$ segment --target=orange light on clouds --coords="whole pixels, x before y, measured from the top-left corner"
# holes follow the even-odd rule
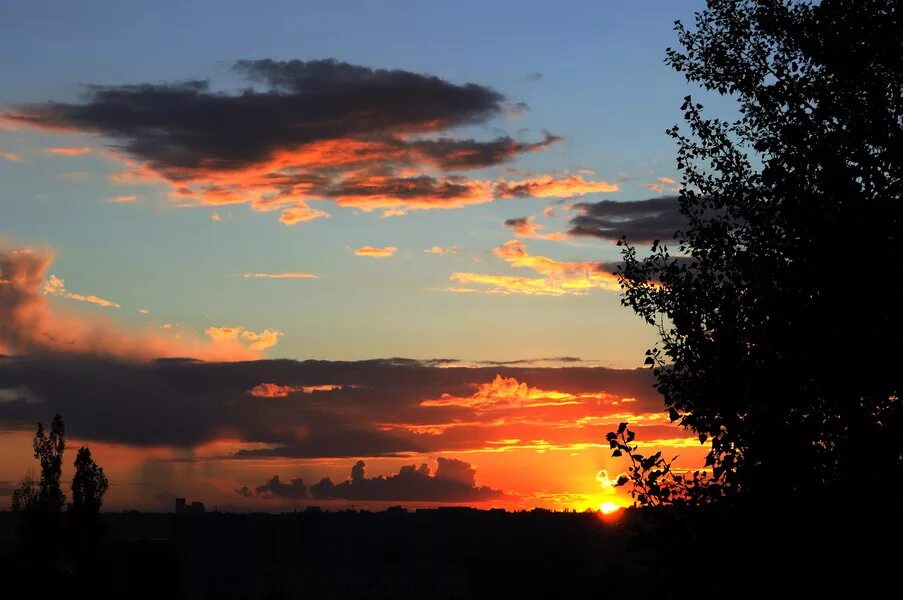
[[[91,147],[56,147],[45,150],[49,154],[61,155],[68,156],[78,156],[88,154],[92,152]]]
[[[246,279],[314,279],[319,278],[319,275],[310,273],[300,272],[265,273],[257,273],[247,272],[242,274],[242,277]]]
[[[472,284],[487,286],[487,288],[448,288],[444,291],[459,292],[479,292],[491,294],[519,294],[553,296],[572,295],[584,295],[595,289],[617,292],[620,288],[617,277],[613,274],[603,270],[603,264],[585,261],[559,261],[546,257],[527,254],[527,244],[518,240],[511,240],[493,250],[494,254],[513,267],[531,269],[544,277],[539,278],[455,272],[449,278],[465,285]]]
[[[393,246],[376,247],[370,246],[364,246],[353,251],[354,254],[358,256],[365,256],[375,258],[385,258],[393,256],[397,250],[397,247]]]

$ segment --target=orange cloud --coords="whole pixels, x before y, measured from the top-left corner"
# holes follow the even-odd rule
[[[252,352],[259,352],[271,348],[277,344],[279,337],[283,336],[282,332],[275,330],[266,329],[259,333],[248,330],[240,326],[226,327],[211,326],[204,330],[206,335],[216,342],[240,343],[247,344],[247,349]]]
[[[568,239],[570,235],[564,232],[540,233],[541,230],[545,229],[544,225],[534,223],[532,215],[527,217],[505,220],[505,225],[513,228],[514,234],[520,237],[558,241]]]
[[[249,272],[242,275],[245,279],[298,279],[319,278],[319,275],[310,273],[298,272],[266,273],[253,273]]]
[[[321,218],[327,218],[330,216],[327,212],[309,207],[306,203],[299,201],[294,206],[282,209],[280,214],[279,221],[285,225],[294,225],[301,222],[305,222]]]
[[[513,267],[530,269],[543,276],[538,278],[458,272],[451,274],[450,279],[465,284],[473,284],[490,287],[487,289],[461,288],[446,289],[453,292],[472,291],[494,294],[518,294],[555,296],[568,295],[583,295],[594,289],[618,291],[620,287],[616,275],[604,270],[601,263],[582,261],[577,262],[559,261],[546,257],[529,255],[526,250],[527,244],[517,240],[511,240],[493,250],[494,254]]]
[[[10,151],[0,150],[0,157],[8,161],[12,162],[16,162],[21,161],[21,157],[17,154]]]
[[[121,195],[113,198],[109,201],[116,203],[128,203],[136,201],[139,197],[135,195]]]
[[[455,246],[445,247],[437,246],[433,246],[430,248],[423,251],[426,253],[438,255],[442,255],[452,253],[457,253],[459,247]]]
[[[378,247],[368,246],[364,246],[355,250],[354,249],[354,254],[360,256],[367,256],[375,258],[384,258],[393,256],[397,250],[397,247],[393,246]]]
[[[73,300],[91,303],[104,307],[120,308],[119,304],[94,295],[84,295],[70,292],[66,289],[64,280],[51,273],[41,288],[41,292],[46,295],[51,295]]]
[[[163,357],[188,357],[221,361],[260,358],[258,349],[228,340],[205,341],[189,331],[172,331],[165,334],[157,331],[124,327],[97,315],[82,315],[59,313],[47,302],[47,293],[93,303],[110,302],[100,298],[67,292],[62,279],[46,276],[54,257],[49,250],[19,249],[5,249],[0,246],[0,353],[31,355],[74,355],[85,354],[111,356],[140,361]]]
[[[524,197],[554,197],[571,198],[591,193],[600,193],[615,192],[619,190],[619,186],[605,181],[588,181],[578,174],[559,178],[549,175],[544,175],[519,181],[511,182],[500,181],[496,186],[496,195],[501,198]]]
[[[471,384],[475,389],[474,394],[464,397],[443,393],[439,399],[427,399],[420,402],[421,407],[441,407],[454,406],[471,408],[477,411],[545,407],[582,404],[587,399],[608,398],[605,393],[593,393],[575,394],[529,387],[525,382],[518,382],[514,377],[506,378],[497,374],[492,382],[480,384]]]
[[[56,147],[45,150],[49,154],[72,156],[84,155],[93,151],[90,147]]]
[[[656,181],[645,185],[646,188],[660,193],[669,192],[675,192],[679,191],[679,187],[674,179],[667,177],[659,177]]]

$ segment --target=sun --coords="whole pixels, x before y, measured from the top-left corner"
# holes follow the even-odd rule
[[[609,515],[621,510],[622,508],[621,506],[613,502],[607,501],[600,505],[599,509],[603,515]]]

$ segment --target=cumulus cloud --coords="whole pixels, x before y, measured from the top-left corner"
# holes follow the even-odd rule
[[[187,332],[179,337],[146,330],[127,328],[96,315],[67,314],[55,309],[47,300],[47,295],[112,307],[119,305],[102,298],[69,292],[62,279],[46,273],[54,260],[51,251],[23,248],[15,249],[0,246],[0,352],[28,355],[104,355],[136,360],[146,360],[159,357],[191,356],[216,360],[231,360],[252,358],[258,356],[259,345],[253,350],[243,344],[227,340],[208,342]],[[252,346],[267,340],[267,336],[252,341]]]
[[[473,285],[484,286],[479,288],[461,287],[446,288],[448,292],[480,292],[494,294],[518,294],[551,296],[574,295],[583,295],[594,289],[616,291],[620,289],[617,278],[605,263],[585,261],[560,261],[542,256],[530,255],[527,251],[527,244],[517,240],[510,240],[493,250],[494,254],[512,267],[531,269],[542,277],[528,277],[457,272],[451,275],[450,279],[465,285]]]
[[[477,486],[475,469],[469,463],[456,459],[438,457],[436,473],[432,474],[428,464],[402,466],[398,473],[387,477],[379,476],[369,478],[365,476],[365,461],[359,461],[352,467],[350,479],[336,485],[328,476],[311,486],[309,491],[312,498],[318,500],[330,500],[335,499],[369,501],[422,501],[445,502],[477,502],[502,498],[506,495],[501,491],[485,486]]]
[[[278,475],[274,475],[270,480],[263,484],[257,486],[255,490],[256,495],[265,498],[271,497],[289,499],[302,499],[307,498],[307,487],[302,478],[292,479],[288,484],[281,481]],[[247,496],[246,487],[242,489],[242,494]]]
[[[343,206],[395,215],[414,210],[457,208],[501,198],[562,196],[569,197],[618,189],[605,181],[588,181],[577,175],[540,175],[521,181],[489,181],[469,178],[460,172],[496,166],[560,142],[560,137],[547,133],[537,141],[520,141],[504,135],[490,140],[452,137],[449,132],[458,127],[482,123],[506,113],[512,106],[522,113],[527,105],[507,101],[503,95],[483,85],[453,83],[433,76],[398,70],[374,69],[333,60],[279,61],[265,59],[237,61],[232,68],[251,84],[238,94],[216,90],[206,81],[87,87],[84,103],[47,102],[18,105],[1,116],[5,122],[41,129],[92,133],[112,140],[128,168],[112,178],[117,183],[167,183],[179,204],[220,205],[246,203],[259,212],[278,211],[280,221],[288,226],[330,216],[309,202],[328,200]]]
[[[551,390],[544,390],[529,386],[524,382],[519,382],[513,377],[507,378],[497,374],[490,383],[473,384],[474,392],[466,397],[447,393],[436,399],[425,399],[419,405],[425,407],[439,407],[458,406],[472,408],[480,412],[492,410],[519,408],[530,408],[579,404],[586,399],[604,399],[606,395],[597,393],[586,393],[576,394]]]
[[[360,256],[365,256],[375,258],[385,258],[393,256],[397,250],[397,247],[393,246],[376,247],[370,246],[364,246],[354,250],[354,254]]]
[[[283,334],[281,331],[266,329],[259,333],[244,328],[240,326],[213,326],[205,329],[205,334],[216,342],[223,342],[239,344],[247,344],[247,349],[252,352],[261,352],[276,345],[279,339]]]
[[[575,236],[589,236],[616,241],[624,235],[632,242],[650,242],[657,239],[663,241],[672,239],[675,232],[686,225],[686,217],[680,213],[678,198],[674,196],[665,196],[645,200],[633,201],[617,201],[605,200],[593,203],[580,202],[573,205],[573,209],[577,214],[570,221],[571,228],[567,232]]]

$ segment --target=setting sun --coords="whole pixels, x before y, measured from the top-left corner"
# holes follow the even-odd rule
[[[623,507],[613,502],[607,501],[600,505],[599,509],[603,515],[610,515],[622,510]]]

